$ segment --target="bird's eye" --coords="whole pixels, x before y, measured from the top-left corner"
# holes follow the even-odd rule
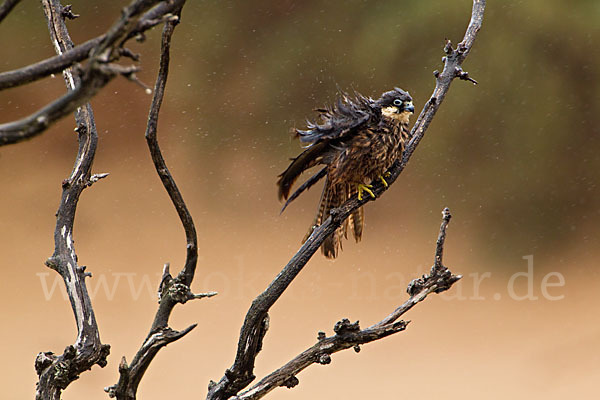
[[[393,102],[394,105],[396,106],[400,106],[402,105],[402,101],[399,99],[395,99]]]

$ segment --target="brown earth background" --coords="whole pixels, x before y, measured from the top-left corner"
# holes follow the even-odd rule
[[[339,259],[330,263],[318,253],[271,311],[271,326],[255,371],[262,377],[314,343],[319,329],[331,334],[334,323],[344,317],[369,325],[383,317],[406,298],[405,285],[430,267],[442,208],[449,206],[454,216],[446,246],[446,264],[466,278],[448,294],[430,298],[407,315],[412,322],[406,332],[363,347],[359,355],[351,351],[334,355],[331,366],[314,365],[299,375],[298,388],[274,390],[270,399],[341,398],[553,399],[592,398],[599,380],[600,307],[598,262],[600,102],[600,3],[596,1],[489,1],[483,29],[464,67],[481,85],[456,81],[406,172],[383,197],[367,206],[367,228],[361,244],[347,242]],[[337,87],[374,96],[397,85],[410,91],[419,110],[434,88],[433,70],[440,67],[444,37],[459,41],[469,19],[471,1],[189,1],[174,37],[171,73],[158,131],[164,154],[194,217],[199,234],[201,256],[193,290],[220,292],[219,296],[177,307],[170,323],[177,330],[196,322],[199,328],[159,353],[139,387],[139,399],[205,398],[209,379],[217,380],[233,360],[239,329],[251,300],[269,283],[296,250],[315,212],[319,189],[311,190],[280,216],[275,187],[276,176],[299,149],[288,130],[303,126],[312,109],[334,101]],[[184,234],[153,169],[143,136],[150,97],[132,83],[118,78],[92,101],[100,137],[94,172],[110,172],[110,176],[82,194],[74,234],[79,259],[94,275],[88,282],[103,341],[112,345],[108,367],[85,373],[64,392],[64,399],[105,399],[102,388],[116,382],[120,357],[131,359],[149,329],[156,307],[156,291],[163,262],[178,270],[185,257]],[[2,252],[0,294],[2,359],[0,377],[3,399],[34,398],[36,377],[32,362],[39,351],[60,352],[76,338],[74,318],[57,275],[42,264],[53,250],[54,217],[63,180],[72,167],[76,146],[73,118],[67,118],[33,141],[0,148],[0,247]],[[0,70],[11,70],[54,54],[39,3],[25,0],[0,26]],[[0,121],[5,122],[26,116],[65,91],[61,76],[0,93]],[[105,31],[118,16],[122,1],[72,2],[79,19],[68,23],[77,44]],[[152,86],[156,70],[159,29],[149,34],[145,44],[131,44],[142,55],[140,79]]]

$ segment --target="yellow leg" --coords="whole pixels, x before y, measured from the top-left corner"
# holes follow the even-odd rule
[[[372,198],[375,198],[376,197],[372,191],[370,190],[373,186],[371,185],[359,184],[357,185],[358,195],[358,199],[361,200],[362,200],[362,195],[363,191],[367,192]]]
[[[385,172],[384,174],[379,176],[379,178],[384,186],[385,187],[387,188],[389,186],[385,179],[383,179],[391,176],[391,173],[389,172]]]

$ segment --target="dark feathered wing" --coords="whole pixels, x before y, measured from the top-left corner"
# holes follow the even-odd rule
[[[377,123],[380,116],[377,106],[373,100],[357,93],[354,99],[343,93],[333,108],[322,109],[316,110],[320,113],[321,123],[308,122],[308,130],[296,130],[296,135],[302,143],[311,143],[298,157],[294,158],[289,166],[279,177],[277,184],[279,188],[279,200],[287,199],[292,185],[300,175],[304,171],[319,164],[328,164],[333,156],[344,147],[344,142],[351,137],[368,123]],[[309,187],[316,182],[311,183]]]
[[[289,198],[282,210],[301,193],[309,188],[322,178],[327,175],[327,167],[322,169],[310,178],[290,196],[289,195],[292,186],[302,172],[317,165],[331,163],[336,154],[344,149],[346,142],[368,125],[377,125],[381,117],[380,108],[373,99],[357,94],[352,98],[344,93],[334,107],[316,110],[320,113],[320,122],[308,122],[306,130],[296,130],[296,134],[300,141],[310,145],[298,157],[294,158],[289,166],[279,177],[278,183],[280,200]],[[331,209],[339,207],[349,198],[356,193],[356,188],[351,185],[343,184],[333,185],[326,179],[317,214],[313,223],[304,240],[308,238],[316,226],[321,225],[329,216]],[[321,247],[323,254],[329,258],[335,258],[341,246],[341,236],[347,237],[348,231],[351,231],[356,241],[361,240],[364,222],[364,212],[362,207],[352,213],[348,219],[333,234],[326,238]]]
[[[327,142],[322,142],[311,146],[301,153],[298,157],[294,158],[288,167],[279,177],[277,184],[279,188],[278,195],[280,200],[288,198],[290,190],[293,184],[302,172],[322,162],[323,158],[329,149]]]
[[[297,130],[296,132],[300,141],[304,143],[315,143],[326,140],[342,140],[346,137],[351,135],[370,121],[373,122],[374,117],[378,119],[380,114],[376,112],[377,108],[375,102],[371,99],[358,94],[353,98],[342,92],[342,97],[338,99],[336,104],[333,108],[317,109],[320,113],[321,123],[313,122],[307,122],[308,130]]]

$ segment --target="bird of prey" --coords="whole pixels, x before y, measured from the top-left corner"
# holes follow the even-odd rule
[[[343,92],[334,106],[316,110],[320,115],[320,121],[308,123],[306,130],[295,130],[295,136],[303,143],[308,144],[304,151],[291,162],[289,166],[279,177],[278,183],[280,200],[287,199],[282,211],[304,191],[325,177],[325,183],[316,217],[304,241],[309,237],[313,230],[328,218],[331,210],[343,204],[347,199],[356,194],[361,201],[365,194],[375,197],[371,189],[373,180],[379,180],[387,187],[386,172],[395,160],[401,155],[409,135],[408,125],[410,116],[415,110],[409,92],[396,88],[383,94],[376,100],[356,93],[353,97]],[[322,253],[329,258],[335,258],[341,246],[341,238],[351,231],[357,243],[361,239],[364,222],[364,211],[361,207],[352,213],[342,226],[324,240],[321,247]],[[318,165],[325,166],[311,177],[289,197],[291,187],[303,171]]]

